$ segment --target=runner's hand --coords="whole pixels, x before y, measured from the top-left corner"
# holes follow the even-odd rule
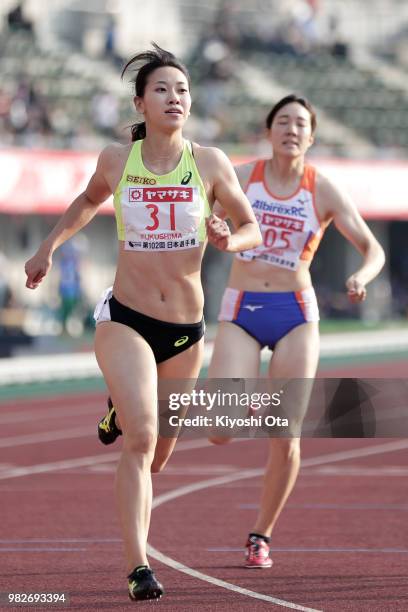
[[[366,298],[366,293],[365,284],[359,279],[358,274],[352,274],[346,282],[346,286],[348,290],[348,294],[349,300],[353,303],[358,303],[364,301]]]
[[[216,215],[213,214],[206,218],[206,225],[208,241],[216,248],[222,251],[228,252],[232,250],[232,235],[227,223]]]
[[[26,262],[25,267],[25,272],[27,276],[26,287],[32,289],[36,289],[49,271],[52,265],[52,258],[49,253],[45,254],[40,249],[31,259]]]

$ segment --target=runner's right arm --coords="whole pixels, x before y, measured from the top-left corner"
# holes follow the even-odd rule
[[[109,145],[100,154],[95,172],[91,178],[85,190],[74,200],[47,237],[42,243],[36,253],[25,265],[25,271],[27,276],[26,287],[32,289],[36,289],[51,268],[53,252],[66,241],[88,224],[96,214],[99,206],[111,195],[112,191],[105,178],[108,167],[112,157],[112,149]]]

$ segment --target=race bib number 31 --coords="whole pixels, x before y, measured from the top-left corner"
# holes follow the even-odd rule
[[[200,199],[197,187],[167,186],[131,187],[127,186],[122,191],[122,207],[125,229],[126,248],[133,250],[179,250],[198,246],[198,230],[201,216]]]

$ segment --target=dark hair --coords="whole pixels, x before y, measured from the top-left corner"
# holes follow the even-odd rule
[[[270,129],[274,119],[279,110],[288,104],[295,102],[300,104],[309,111],[311,118],[311,123],[312,133],[314,133],[317,126],[316,112],[308,100],[302,97],[298,97],[294,93],[283,98],[279,101],[274,106],[269,113],[266,119],[266,125],[267,129]]]
[[[141,66],[136,67],[136,73],[130,82],[134,82],[135,88],[135,95],[139,97],[143,97],[148,78],[151,73],[158,68],[169,66],[179,69],[186,77],[190,88],[190,77],[186,66],[180,61],[170,52],[159,47],[156,43],[152,42],[154,50],[150,50],[139,53],[129,60],[122,70],[121,77],[123,79],[125,73],[132,64],[141,62]],[[142,122],[131,125],[132,142],[146,137],[146,122]]]

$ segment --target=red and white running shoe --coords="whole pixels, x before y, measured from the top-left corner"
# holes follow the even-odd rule
[[[248,568],[269,568],[272,566],[273,562],[269,555],[269,547],[267,543],[261,538],[254,536],[250,536],[246,544],[245,567]]]

